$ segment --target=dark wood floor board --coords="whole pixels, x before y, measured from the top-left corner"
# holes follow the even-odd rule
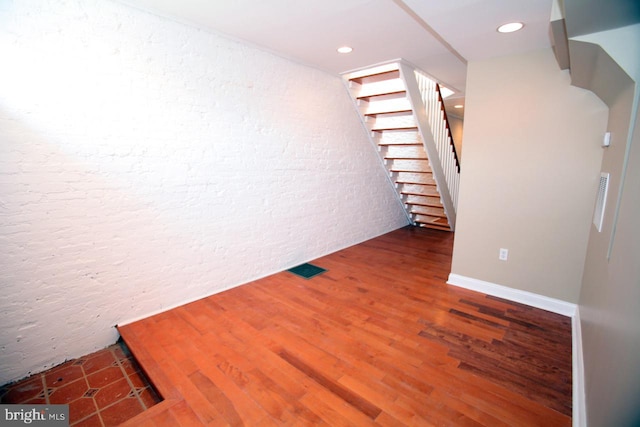
[[[474,337],[485,342],[490,343],[494,340],[499,340],[503,339],[505,332],[504,328],[494,327],[481,322],[473,322],[468,319],[446,311],[431,322],[421,318],[421,323],[427,326],[432,326],[441,330],[458,331],[465,331],[465,335]]]
[[[329,390],[321,387],[306,395],[299,401],[306,406],[329,426],[342,426],[346,427],[361,426],[375,426],[375,422],[368,416],[357,409]]]
[[[460,394],[460,399],[464,402],[470,405],[490,414],[501,421],[512,426],[571,426],[571,420],[566,416],[546,407],[542,406],[535,407],[527,403],[526,406],[518,406],[518,399],[504,400],[501,395],[492,394],[488,392],[481,394],[464,392]],[[495,406],[486,404],[488,399],[493,399],[501,404]]]
[[[558,315],[445,284],[450,269],[453,233],[406,227],[311,262],[328,270],[309,280],[285,271],[119,328],[121,335],[165,400],[137,418],[138,425],[169,425],[308,425],[535,426],[567,426],[571,424],[571,320]]]

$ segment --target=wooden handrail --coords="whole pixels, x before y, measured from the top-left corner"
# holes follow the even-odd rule
[[[458,157],[456,148],[454,142],[449,122],[444,103],[439,84],[436,82],[436,89],[441,107],[442,112],[444,113],[444,117],[446,128],[448,132],[450,139],[450,144],[452,147],[458,173],[460,173],[460,162]]]

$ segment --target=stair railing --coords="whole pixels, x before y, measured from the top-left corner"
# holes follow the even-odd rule
[[[459,184],[460,163],[455,149],[438,84],[425,74],[406,63],[400,62],[401,73],[407,88],[407,93],[413,105],[416,119],[430,162],[431,168],[441,196],[442,202],[452,230],[454,229],[457,207]]]

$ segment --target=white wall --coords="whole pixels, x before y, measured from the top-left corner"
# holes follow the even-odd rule
[[[0,262],[0,384],[112,344],[118,336],[114,326],[290,267],[405,225],[408,221],[340,79],[204,31],[182,25],[110,2],[86,0],[24,2],[15,0],[0,2]]]
[[[583,345],[587,424],[591,426],[608,425],[630,426],[640,424],[640,409],[637,404],[640,393],[640,311],[638,307],[640,295],[640,115],[638,108],[640,93],[637,83],[640,79],[640,25],[636,25],[580,37],[581,40],[599,44],[628,75],[624,82],[612,81],[611,74],[597,75],[605,87],[626,84],[625,91],[615,90],[620,95],[611,101],[608,128],[612,135],[612,145],[604,151],[602,169],[612,175],[602,233],[592,227],[589,241],[582,287],[579,301]],[[596,74],[602,73],[605,69],[599,68]]]
[[[551,49],[524,54],[472,62],[468,66],[464,132],[464,162],[461,172],[460,199],[452,266],[452,274],[505,286],[573,303],[578,301],[587,242],[591,223],[602,155],[601,140],[606,128],[607,108],[592,92],[570,86],[569,73],[559,70]],[[499,261],[498,256],[500,247],[509,249],[509,261]]]

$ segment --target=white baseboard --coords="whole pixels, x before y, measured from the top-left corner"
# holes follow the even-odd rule
[[[490,295],[542,309],[570,317],[574,316],[576,311],[577,305],[572,303],[508,287],[451,273],[449,276],[448,284],[480,292]]]
[[[453,273],[449,275],[448,284],[498,297],[567,316],[572,318],[572,377],[573,381],[572,412],[572,427],[586,427],[586,405],[585,392],[582,338],[580,318],[578,305],[560,300],[488,282],[459,275]]]
[[[572,362],[573,396],[572,423],[573,427],[587,427],[586,416],[586,402],[584,376],[583,348],[579,307],[577,307],[575,314],[572,318]]]

